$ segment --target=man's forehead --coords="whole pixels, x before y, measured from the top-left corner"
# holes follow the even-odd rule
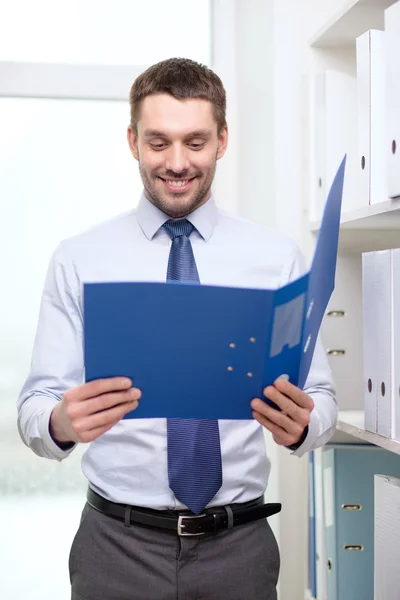
[[[138,126],[143,130],[149,130],[157,131],[166,134],[167,130],[176,132],[180,130],[182,134],[186,134],[197,131],[207,131],[212,132],[217,126],[213,114],[211,102],[207,100],[200,98],[177,99],[167,94],[153,94],[145,98],[142,102]]]

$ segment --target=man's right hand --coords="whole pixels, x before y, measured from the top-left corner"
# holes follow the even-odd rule
[[[50,433],[56,443],[61,445],[81,442],[86,443],[93,441],[117,424],[125,414],[137,408],[141,393],[139,389],[132,387],[131,379],[120,377],[96,380],[68,390],[64,395],[61,401],[53,409],[50,420]]]

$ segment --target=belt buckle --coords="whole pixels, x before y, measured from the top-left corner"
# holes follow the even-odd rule
[[[183,522],[184,519],[197,519],[206,516],[205,512],[204,514],[196,515],[190,515],[186,516],[181,514],[178,518],[177,530],[178,536],[184,537],[193,536],[200,536],[205,535],[205,532],[193,533],[186,533],[182,530],[185,528],[185,524]]]

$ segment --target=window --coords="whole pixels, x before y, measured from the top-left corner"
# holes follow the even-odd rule
[[[166,1],[104,0],[0,0],[2,16],[0,23],[0,136],[0,268],[2,280],[0,306],[0,529],[2,533],[0,597],[15,600],[28,597],[32,600],[69,599],[68,555],[84,503],[86,482],[80,471],[81,446],[62,464],[37,457],[22,444],[16,429],[16,399],[28,372],[43,283],[50,256],[61,239],[82,231],[99,222],[132,208],[137,204],[142,188],[137,165],[130,152],[126,138],[129,115],[128,93],[130,85],[145,65],[177,54],[210,64],[210,1],[173,0]],[[10,93],[16,80],[17,92]],[[22,568],[24,577],[15,576]]]

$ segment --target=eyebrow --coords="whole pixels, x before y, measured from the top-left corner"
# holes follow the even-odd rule
[[[185,139],[192,139],[198,137],[209,138],[212,134],[211,130],[205,129],[200,129],[189,133],[189,134],[185,135]],[[159,130],[149,129],[144,130],[144,138],[168,138],[168,135],[166,133]]]

